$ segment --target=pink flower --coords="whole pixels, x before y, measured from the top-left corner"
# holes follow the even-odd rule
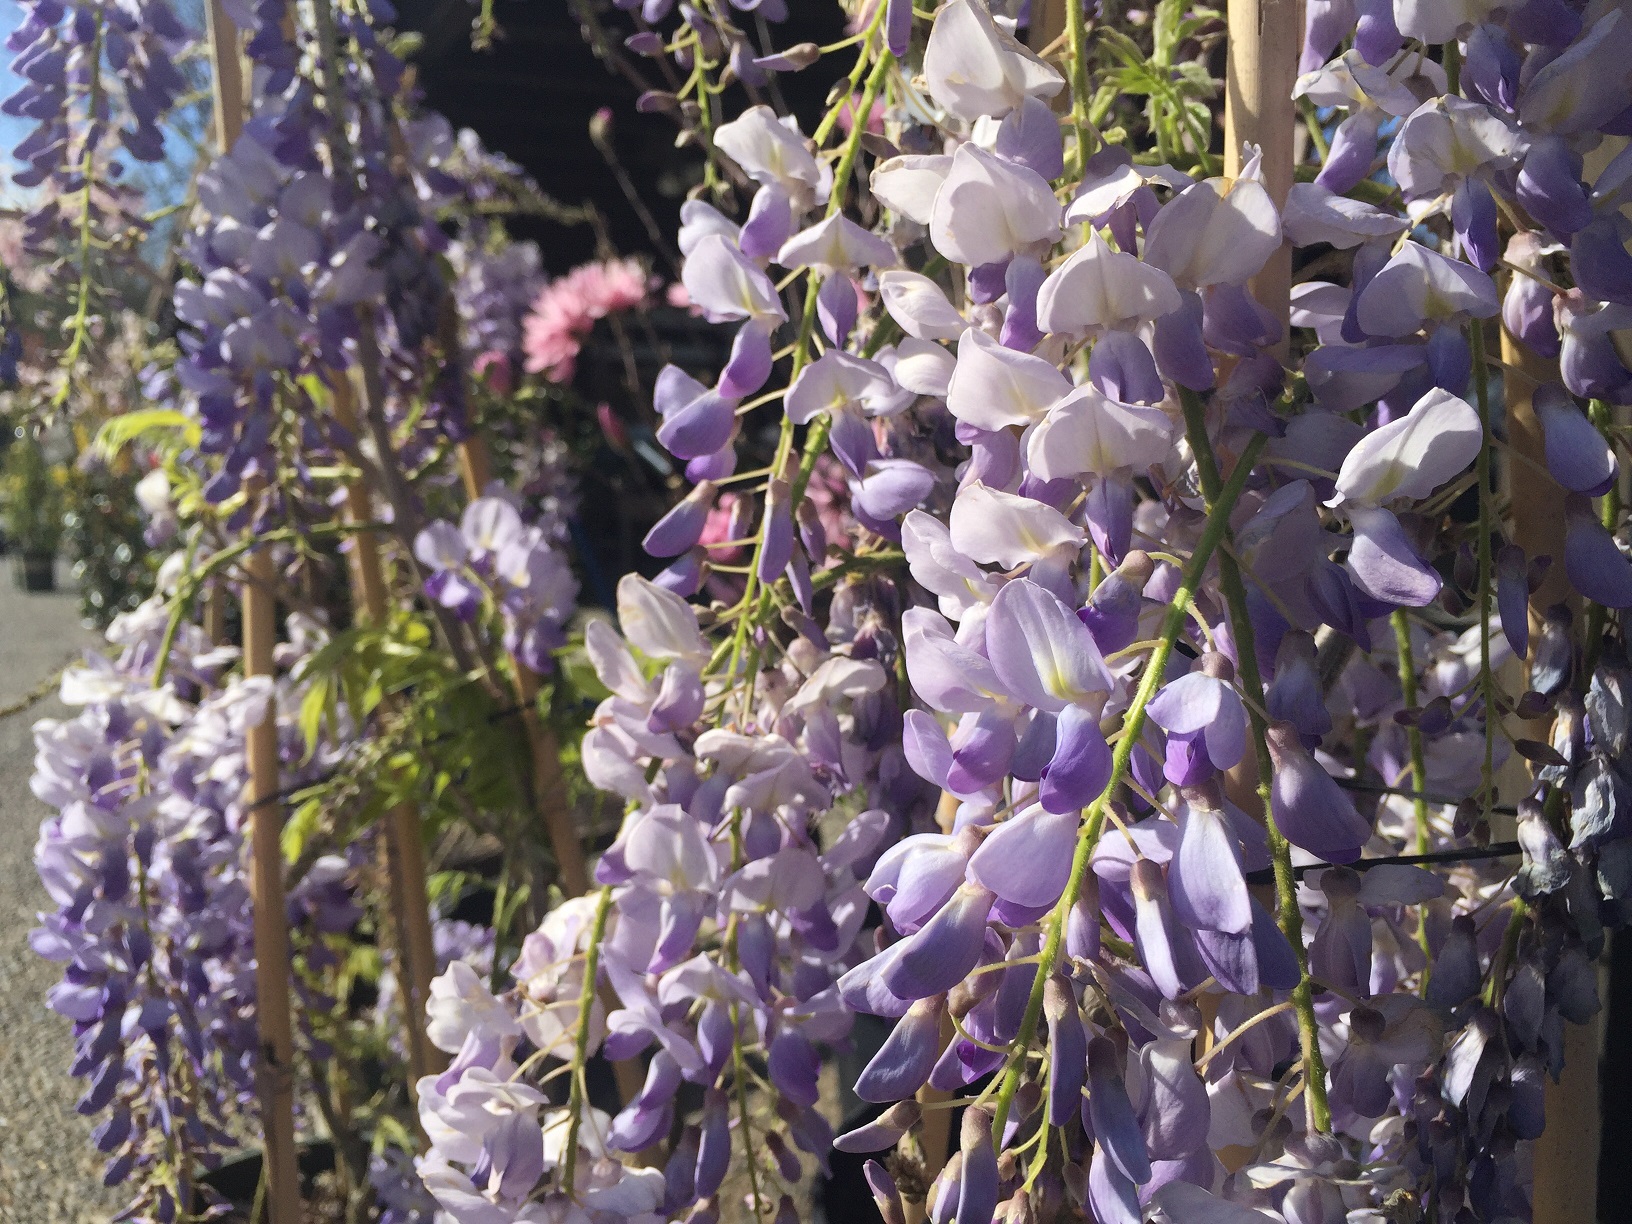
[[[698,542],[702,546],[709,549],[710,560],[726,564],[734,563],[744,555],[744,549],[740,546],[729,548],[708,548],[732,539],[739,499],[737,494],[728,492],[720,495],[707,517],[705,525]]]
[[[646,306],[651,282],[637,260],[629,259],[587,263],[548,283],[540,293],[524,323],[523,347],[527,372],[544,374],[547,379],[557,382],[571,381],[580,347],[596,321],[615,311],[640,308]]]
[[[860,94],[852,94],[842,107],[838,116],[838,124],[846,135],[852,132],[855,121],[855,114],[861,99]],[[882,135],[885,110],[884,101],[877,98],[867,116],[865,130],[870,133]]]
[[[514,388],[514,375],[509,355],[497,350],[489,350],[480,354],[472,364],[472,372],[475,377],[485,381],[495,394],[502,396],[508,396]]]

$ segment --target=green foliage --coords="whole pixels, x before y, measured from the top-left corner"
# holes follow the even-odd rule
[[[5,529],[11,545],[27,554],[56,554],[64,532],[64,476],[49,463],[39,440],[31,435],[22,435],[15,438],[7,448],[0,480],[3,484]]]
[[[73,468],[68,472],[66,485],[65,544],[73,559],[83,617],[103,628],[119,613],[133,608],[151,592],[158,560],[143,539],[143,527],[134,492],[139,473],[97,465],[89,469]]]
[[[1100,27],[1095,35],[1105,63],[1089,113],[1095,124],[1103,125],[1124,97],[1145,98],[1144,117],[1155,143],[1155,159],[1182,166],[1190,163],[1206,174],[1214,170],[1208,148],[1213,123],[1212,104],[1220,85],[1194,57],[1180,57],[1180,48],[1220,22],[1222,14],[1213,8],[1187,7],[1178,0],[1160,0],[1150,22],[1151,46],[1148,52],[1133,37],[1111,26]]]
[[[131,443],[139,441],[155,445],[175,441],[185,446],[197,446],[201,436],[201,426],[181,412],[171,409],[147,409],[124,413],[107,420],[98,431],[93,447],[101,457],[112,459]]]

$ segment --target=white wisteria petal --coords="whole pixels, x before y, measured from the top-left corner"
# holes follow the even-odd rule
[[[952,619],[961,619],[962,615],[973,607],[990,602],[999,585],[973,562],[954,547],[949,528],[939,519],[925,511],[914,509],[907,514],[901,524],[902,546],[913,578],[938,597],[942,613]]]
[[[987,649],[998,677],[1015,697],[1038,708],[1056,712],[1071,704],[1084,705],[1113,689],[1113,681],[1090,632],[1073,611],[1048,590],[1023,577],[1005,584],[995,597],[987,621]]]
[[[1611,6],[1585,35],[1534,74],[1521,94],[1519,116],[1526,128],[1561,135],[1585,133],[1606,123],[1625,108],[1628,72],[1632,67],[1632,21],[1624,10]]]
[[[930,340],[913,339],[909,337],[896,346],[893,373],[895,381],[902,389],[918,395],[926,395],[944,398],[949,392],[951,378],[956,366],[956,360],[951,352]]]
[[[1144,260],[1166,271],[1180,287],[1196,288],[1225,283],[1241,285],[1258,272],[1283,241],[1278,211],[1264,186],[1255,179],[1243,177],[1230,182],[1219,178],[1205,180],[1186,189],[1161,209],[1148,230]]]
[[[835,271],[848,271],[863,267],[889,268],[898,262],[897,252],[886,239],[865,229],[841,213],[835,214],[791,237],[779,250],[775,262],[786,268],[813,266]]]
[[[1037,295],[1037,322],[1041,331],[1079,333],[1094,327],[1119,327],[1152,320],[1180,309],[1183,299],[1168,273],[1127,253],[1113,251],[1097,231],[1090,231],[1087,242],[1049,275]]]
[[[786,313],[774,285],[764,271],[747,258],[735,243],[721,233],[710,233],[700,238],[686,258],[682,271],[682,281],[692,305],[701,310],[708,320],[715,323],[748,320],[777,324],[786,320]]]
[[[1416,110],[1423,99],[1446,95],[1449,91],[1447,78],[1443,67],[1431,59],[1418,55],[1399,57],[1380,67],[1369,64],[1358,51],[1351,49],[1342,58],[1356,86],[1370,103],[1390,115],[1402,118]]]
[[[873,195],[893,211],[921,225],[929,225],[936,195],[951,169],[953,158],[950,154],[910,154],[897,156],[884,161],[875,168],[870,179],[870,188]]]
[[[954,155],[951,169],[936,196],[929,222],[930,238],[936,250],[948,259],[972,267],[1002,262],[1025,250],[1059,240],[1061,208],[1048,183],[1031,169],[1003,160],[971,143],[964,143]]]
[[[1056,404],[1027,435],[1027,455],[1032,471],[1045,481],[1092,473],[1103,477],[1123,467],[1141,471],[1166,459],[1172,448],[1173,422],[1158,408],[1125,404],[1108,398],[1091,385],[1084,385]]]
[[[699,629],[694,609],[681,597],[634,573],[623,575],[617,587],[617,603],[619,623],[626,639],[650,659],[675,659],[700,665],[707,662],[709,648]]]
[[[1462,317],[1489,318],[1500,310],[1500,300],[1494,283],[1486,273],[1460,260],[1453,260],[1408,240],[1369,283],[1356,301],[1356,320],[1368,336],[1401,337],[1417,333],[1428,321],[1445,322]]]
[[[968,326],[967,322],[951,303],[939,285],[927,276],[903,269],[892,269],[881,274],[879,281],[880,295],[886,310],[907,335],[922,340],[949,340],[958,338]]]
[[[923,72],[932,98],[946,110],[970,123],[984,116],[1001,118],[1028,97],[1050,98],[1064,89],[1064,77],[996,23],[983,0],[953,0],[938,11],[924,55]]]
[[[757,183],[779,185],[794,199],[814,199],[824,181],[822,170],[806,141],[796,128],[781,120],[769,106],[757,105],[750,108],[737,118],[721,125],[714,132],[714,144],[730,157]]]
[[[948,408],[956,418],[979,428],[994,431],[1013,425],[1025,425],[1042,416],[1053,404],[1073,390],[1070,381],[1048,361],[1040,357],[1006,348],[978,329],[970,328],[961,337],[956,365],[946,394]]]
[[[1407,117],[1389,150],[1388,167],[1409,200],[1431,198],[1453,191],[1459,181],[1480,172],[1492,175],[1517,163],[1527,143],[1525,137],[1505,115],[1484,105],[1452,96],[1435,98],[1421,105]]]
[[[1406,231],[1409,223],[1405,218],[1376,208],[1361,201],[1338,195],[1315,183],[1294,183],[1290,189],[1282,216],[1283,233],[1296,247],[1324,243],[1339,249],[1349,249],[1371,238],[1390,237]]]
[[[1007,570],[1046,556],[1061,548],[1082,546],[1086,533],[1053,507],[1039,501],[994,489],[977,482],[959,491],[948,520],[951,545],[962,555],[980,564],[999,564]]]
[[[1396,497],[1422,499],[1467,468],[1477,456],[1484,436],[1477,412],[1463,400],[1438,387],[1425,394],[1406,415],[1371,432],[1353,448],[1343,462],[1336,483],[1336,495],[1330,504],[1355,503],[1374,506]]]
[[[1394,0],[1394,17],[1397,28],[1406,37],[1419,39],[1428,45],[1449,42],[1463,27],[1483,22],[1502,0]]]
[[[821,413],[842,411],[848,408],[861,408],[869,399],[893,393],[894,388],[888,372],[876,362],[838,350],[831,350],[801,371],[785,395],[784,406],[790,420],[795,424],[805,424]]]

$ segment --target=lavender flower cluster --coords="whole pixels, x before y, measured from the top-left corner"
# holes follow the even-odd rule
[[[561,1156],[550,1123],[529,1120],[522,1177],[504,1177],[518,1149],[494,1130],[433,1139],[431,1167],[461,1150],[471,1183],[437,1197],[456,1220],[554,1218],[570,1199],[592,1218],[716,1219],[734,1134],[757,1211],[791,1215],[801,1147],[822,1159],[816,1070],[861,1012],[892,1025],[854,1089],[885,1112],[836,1142],[846,1152],[895,1152],[868,1172],[885,1219],[902,1219],[904,1189],[939,1223],[1077,1217],[1106,1221],[1381,1220],[1420,1206],[1447,1220],[1525,1218],[1545,1078],[1560,1071],[1564,1028],[1598,1009],[1592,963],[1624,897],[1624,654],[1615,613],[1632,603],[1632,565],[1621,550],[1614,403],[1631,377],[1608,338],[1627,287],[1618,157],[1583,182],[1583,160],[1629,113],[1624,17],[1570,6],[1312,5],[1299,95],[1318,107],[1326,155],[1277,201],[1251,149],[1232,178],[1210,176],[1205,148],[1162,166],[1098,138],[1095,99],[1029,50],[981,0],[951,0],[915,58],[909,6],[872,6],[859,22],[852,115],[884,103],[882,132],[827,153],[792,122],[761,104],[723,122],[699,95],[708,138],[752,199],[734,220],[719,195],[687,204],[679,240],[690,304],[738,333],[713,385],[671,366],[655,386],[660,438],[695,485],[646,540],[669,570],[619,585],[619,627],[592,624],[585,645],[608,690],[582,748],[589,779],[627,801],[623,832],[599,862],[600,901],[584,956],[611,1008],[580,979],[576,1044],[545,1059],[649,1055],[645,1089],[612,1121],[569,1113]],[[1497,499],[1490,319],[1559,367],[1533,394],[1547,474],[1568,493],[1559,556],[1527,555]],[[454,1067],[485,1094],[519,1091],[502,1039],[533,1004],[483,1000]],[[600,1168],[605,1150],[667,1152],[662,1185],[621,1215],[575,1178],[573,1142]],[[832,549],[804,493],[823,449],[847,471],[860,546]],[[692,66],[726,61],[726,17],[698,8],[666,39],[637,32],[629,46]],[[1285,244],[1340,272],[1294,288],[1290,333],[1252,290]],[[771,402],[784,414],[771,470],[735,475],[744,414]],[[1550,560],[1592,609],[1584,638],[1563,606],[1528,624]],[[711,562],[709,528],[725,486],[740,484],[729,544],[753,543],[747,568]],[[947,1093],[964,1109],[952,1158],[907,1142]],[[1502,822],[1501,798],[1517,802],[1518,873],[1473,853]],[[734,575],[736,602],[688,603],[709,575]],[[1550,744],[1523,738],[1519,718],[1552,717]],[[1529,655],[1522,697],[1496,673]],[[676,1114],[684,1083],[703,1089],[700,1114]],[[1447,866],[1393,863],[1406,850]]]
[[[207,1199],[195,1180],[234,1146],[253,1110],[256,1053],[254,948],[248,866],[245,735],[272,697],[284,711],[299,711],[300,693],[292,682],[230,676],[237,650],[212,646],[194,625],[175,633],[159,677],[169,615],[161,599],[116,618],[107,635],[118,657],[91,654],[63,677],[61,696],[81,711],[71,719],[38,722],[33,792],[59,813],[42,824],[35,862],[55,908],[30,938],[35,952],[64,968],[48,1004],[73,1023],[75,1058],[70,1073],[87,1081],[78,1111],[98,1120],[93,1142],[107,1156],[106,1185],[134,1184],[128,1219],[169,1221],[203,1209]],[[315,858],[287,897],[290,928],[318,937],[350,931],[358,919],[356,864],[340,852]],[[327,743],[309,755],[293,713],[280,719],[281,752],[296,787],[332,765],[339,750]],[[322,636],[296,625],[288,653],[321,645]],[[314,940],[309,966],[320,970],[325,950]],[[332,1003],[318,994],[310,1000],[318,1009]]]
[[[616,620],[589,619],[581,643],[604,692],[579,751],[584,776],[625,810],[589,893],[551,908],[504,976],[457,958],[434,980],[427,1035],[453,1061],[415,1086],[424,1145],[413,1166],[381,1152],[372,1171],[387,1218],[481,1224],[689,1220],[800,1216],[804,1179],[837,1149],[858,1154],[887,1221],[920,1204],[934,1224],[1090,1218],[1103,1224],[1525,1219],[1547,1076],[1561,1072],[1565,1029],[1599,1009],[1594,961],[1632,890],[1624,608],[1632,605],[1615,416],[1632,383],[1612,337],[1632,305],[1624,152],[1605,157],[1632,115],[1632,28],[1622,12],[1567,1],[1311,0],[1300,81],[1318,157],[1278,184],[1257,149],[1228,150],[1222,176],[1187,96],[1211,16],[1162,0],[1148,26],[1103,29],[1168,73],[1137,112],[1095,81],[1083,8],[1068,5],[1064,75],[983,0],[949,0],[926,22],[903,0],[862,4],[838,46],[761,46],[738,23],[782,6],[619,2],[635,25],[624,47],[665,76],[640,105],[673,113],[709,165],[677,237],[689,305],[735,335],[717,375],[667,366],[651,389],[657,436],[692,485],[645,539],[663,573],[618,582]],[[365,13],[333,14],[356,56],[337,59],[320,3],[315,29],[287,30],[270,4],[249,22],[260,100],[244,137],[206,175],[177,378],[196,402],[218,502],[287,453],[307,458],[332,446],[283,377],[347,368],[375,344],[403,404],[422,392],[446,437],[462,437],[460,365],[427,359],[448,293],[426,204],[458,191],[446,124],[395,121],[398,69]],[[120,624],[131,653],[101,671],[85,716],[42,734],[42,771],[62,812],[41,844],[55,900],[41,948],[69,962],[63,995],[114,1159],[179,1171],[170,1119],[224,1115],[247,1069],[238,756],[225,748],[256,694],[184,630],[166,686],[149,690],[157,608]],[[552,533],[500,485],[450,520],[409,527],[425,600],[542,674],[563,645],[577,585]],[[835,1139],[821,1074],[866,1014],[888,1030],[852,1087],[878,1113]],[[773,107],[775,77],[838,56],[853,67],[812,132]],[[462,337],[513,351],[514,286],[466,272]],[[316,929],[350,920],[345,857],[290,903]],[[1499,469],[1562,493],[1562,528],[1552,541],[1496,483]],[[598,1055],[644,1078],[614,1116],[591,1104],[586,1063]],[[1284,320],[1273,308],[1288,254],[1303,270]],[[172,1068],[215,1109],[178,1111]],[[812,495],[836,472],[847,520]],[[185,1056],[160,1040],[185,1005]]]

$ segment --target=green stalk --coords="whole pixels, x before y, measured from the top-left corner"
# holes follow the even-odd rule
[[[1589,603],[1584,653],[1583,676],[1589,679],[1596,668],[1602,644],[1603,633],[1609,611],[1598,603]],[[1618,480],[1599,501],[1600,520],[1603,526],[1613,534],[1617,528],[1622,506]],[[1610,406],[1604,401],[1595,399],[1590,402],[1589,417],[1608,442],[1612,441],[1613,420]]]
[[[1418,726],[1410,725],[1406,729],[1412,784],[1415,831],[1415,852],[1421,855],[1430,851],[1430,830],[1423,734]],[[1410,632],[1410,620],[1404,609],[1396,609],[1390,616],[1395,635],[1398,659],[1397,668],[1405,706],[1413,709],[1418,703],[1417,678]],[[1433,958],[1425,922],[1419,919],[1418,942],[1426,958],[1421,985],[1425,992]]]
[[[1038,1027],[1045,984],[1058,964],[1067,916],[1081,892],[1093,849],[1101,833],[1110,801],[1126,777],[1145,722],[1147,705],[1160,685],[1175,644],[1188,621],[1189,608],[1201,583],[1209,560],[1226,534],[1229,515],[1241,493],[1253,464],[1266,439],[1258,434],[1246,447],[1234,472],[1214,503],[1182,581],[1164,617],[1161,632],[1124,719],[1123,732],[1113,751],[1111,780],[1089,807],[1077,843],[1066,888],[1049,918],[1045,942],[1023,1020],[998,1093],[992,1134],[999,1144],[1024,1067],[1025,1058]]]
[[[572,1196],[578,1146],[577,1140],[581,1124],[586,1088],[584,1077],[594,1003],[596,998],[599,956],[612,906],[612,886],[603,886],[600,891],[596,911],[585,954],[583,985],[576,1028],[568,1105],[568,1130],[565,1147],[562,1187],[568,1199]]]
[[[1484,752],[1481,770],[1481,814],[1488,819],[1495,798],[1494,751],[1497,728],[1494,720],[1500,717],[1491,662],[1491,601],[1493,577],[1492,545],[1493,519],[1490,484],[1491,468],[1489,383],[1482,324],[1475,320],[1470,323],[1469,332],[1477,413],[1480,421],[1482,437],[1476,463],[1476,473],[1479,496],[1479,517],[1477,547],[1478,571],[1478,602],[1480,626],[1480,684],[1484,715]]]
[[[1426,775],[1423,740],[1420,728],[1412,726],[1407,729],[1413,792],[1418,795],[1415,805],[1415,853],[1426,854],[1430,847],[1430,833],[1427,800],[1419,797],[1426,793]],[[1391,615],[1391,624],[1396,638],[1398,675],[1405,707],[1414,709],[1418,702],[1418,691],[1409,617],[1403,609],[1396,609]]]
[[[1089,155],[1088,146],[1090,88],[1088,79],[1086,21],[1083,4],[1067,1],[1067,33],[1070,51],[1071,118],[1076,132],[1075,175],[1080,177]]]
[[[1264,693],[1243,581],[1233,556],[1227,548],[1219,553],[1219,570],[1239,659],[1238,679],[1246,696],[1258,773],[1257,788],[1271,851],[1277,892],[1277,920],[1295,955],[1300,979],[1291,996],[1298,1022],[1311,1124],[1317,1132],[1331,1131],[1331,1115],[1327,1099],[1326,1074],[1313,1005],[1313,984],[1309,973],[1290,844],[1279,830],[1272,811],[1271,796],[1273,764],[1268,748]],[[1196,460],[1204,497],[1211,514],[1222,505],[1226,515],[1224,535],[1228,536],[1227,515],[1231,502],[1223,502],[1220,476],[1207,434],[1204,408],[1197,394],[1181,389],[1188,441]],[[1239,459],[1232,481],[1251,465],[1248,454]]]
[[[765,517],[756,541],[741,603],[742,614],[733,637],[730,660],[733,675],[743,657],[748,635],[765,605],[758,595],[757,571],[770,519]],[[808,359],[816,319],[819,280],[810,273],[793,353],[789,386],[798,377]],[[858,118],[840,155],[825,215],[833,216],[842,209],[845,188],[860,152],[864,121]],[[824,446],[831,422],[825,417],[811,427],[790,501],[789,513],[797,512],[821,447],[810,445],[817,437]],[[867,79],[858,114],[869,114],[895,57],[886,50],[878,56]],[[779,478],[786,469],[792,449],[794,425],[784,415],[771,471],[773,478]],[[873,44],[880,18],[876,22],[857,64],[857,78]]]

